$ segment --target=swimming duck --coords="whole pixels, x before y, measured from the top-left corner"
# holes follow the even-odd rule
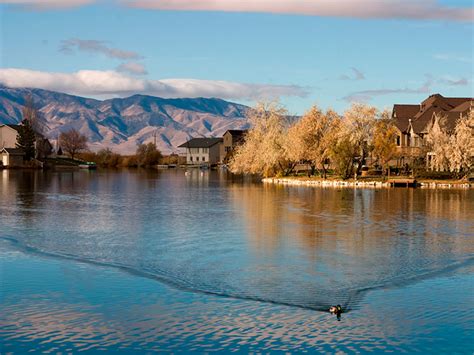
[[[342,307],[339,305],[335,305],[337,306],[332,306],[329,308],[329,312],[334,314],[339,315],[342,313]]]

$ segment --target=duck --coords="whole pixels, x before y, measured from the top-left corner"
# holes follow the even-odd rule
[[[329,308],[329,312],[334,314],[338,315],[342,313],[342,309],[341,305],[335,305],[337,306],[332,306]]]

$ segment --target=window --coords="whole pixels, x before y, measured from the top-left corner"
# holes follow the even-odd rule
[[[199,157],[196,157],[196,161],[199,161]]]
[[[191,155],[190,157],[190,161],[192,162],[193,161],[193,157]]]
[[[206,158],[204,157],[202,157],[202,161],[205,162],[206,160]]]
[[[400,146],[400,136],[397,135],[396,142],[397,146]]]

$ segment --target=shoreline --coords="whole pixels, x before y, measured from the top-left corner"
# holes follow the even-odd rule
[[[361,188],[392,188],[391,184],[387,181],[373,180],[368,181],[351,179],[347,180],[314,179],[308,178],[289,177],[279,178],[273,177],[271,178],[263,178],[262,183],[267,184],[271,184],[295,186],[333,187],[338,188],[342,187]],[[474,183],[470,182],[464,182],[460,181],[458,182],[450,181],[443,182],[426,180],[416,181],[417,185],[417,188],[432,189],[470,189],[474,188]]]

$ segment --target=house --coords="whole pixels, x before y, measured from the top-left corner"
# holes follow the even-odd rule
[[[401,158],[408,158],[423,157],[426,152],[426,139],[430,129],[433,124],[436,117],[443,117],[444,125],[453,129],[460,116],[468,113],[474,102],[474,98],[451,98],[445,97],[439,94],[435,94],[430,96],[419,105],[395,104],[392,113],[392,118],[398,131],[396,142],[399,154]]]
[[[221,146],[221,161],[223,162],[227,161],[229,157],[234,150],[236,146],[240,145],[244,142],[246,133],[249,131],[247,130],[227,130],[223,136],[223,143]]]
[[[221,146],[223,142],[223,138],[192,138],[192,139],[181,145],[178,147],[186,149],[186,163],[190,165],[206,165],[208,166],[216,164],[220,162],[220,158]]]
[[[21,125],[7,124],[2,124],[0,127],[0,148],[16,148],[17,138]],[[47,138],[45,138],[42,134],[35,132],[36,138],[35,144],[36,154],[36,158],[40,159],[45,158],[51,153],[53,147]]]
[[[0,148],[6,147],[7,148],[15,148],[16,146],[18,132],[20,128],[20,125],[7,124],[3,124],[1,125],[0,126]]]
[[[23,166],[24,157],[25,153],[20,149],[16,148],[5,148],[5,147],[0,149],[0,155],[1,159],[0,162],[2,166],[7,167],[19,167]]]

